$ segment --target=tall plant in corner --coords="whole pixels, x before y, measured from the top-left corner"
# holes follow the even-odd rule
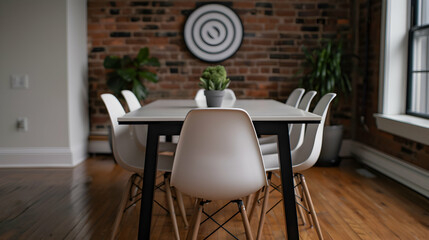
[[[333,92],[338,94],[337,101],[333,103],[335,107],[339,101],[342,101],[348,97],[352,89],[350,77],[350,72],[352,65],[351,59],[354,55],[347,55],[344,53],[342,41],[326,40],[321,41],[320,46],[310,51],[304,47],[305,59],[303,69],[304,74],[300,77],[300,86],[308,90],[314,90],[318,92],[318,96],[321,97],[327,93]],[[324,143],[329,142],[329,144],[322,144],[322,151],[318,161],[319,165],[334,165],[339,163],[338,154],[341,145],[343,129],[343,125],[332,125],[332,112],[331,110],[326,121],[331,126],[326,126],[324,130]]]
[[[310,51],[306,48],[304,48],[305,61],[304,66],[306,72],[300,79],[300,86],[308,90],[316,90],[320,97],[330,92],[334,92],[341,95],[346,96],[351,92],[351,84],[348,70],[351,67],[346,65],[350,63],[343,51],[343,46],[341,41],[337,42],[333,40],[326,40],[321,42],[321,46]]]
[[[126,55],[121,58],[117,56],[106,56],[103,66],[107,69],[112,69],[107,74],[107,86],[115,95],[120,96],[122,90],[132,90],[136,96],[140,100],[147,98],[148,91],[144,84],[145,80],[156,83],[158,80],[158,76],[147,68],[152,67],[159,67],[160,63],[156,57],[150,57],[149,49],[146,47],[141,49],[135,58]]]

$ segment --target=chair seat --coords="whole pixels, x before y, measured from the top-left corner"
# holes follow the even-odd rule
[[[272,154],[278,153],[278,147],[277,140],[276,142],[263,144],[260,145],[261,151],[261,152],[263,155]]]
[[[176,143],[168,142],[159,142],[158,149],[159,152],[175,152],[177,144]]]
[[[263,159],[266,172],[267,171],[272,171],[279,170],[279,160],[278,155],[276,152],[275,154],[271,154],[263,155]]]
[[[258,138],[259,144],[262,144],[273,143],[277,142],[277,135],[271,135],[269,136]]]

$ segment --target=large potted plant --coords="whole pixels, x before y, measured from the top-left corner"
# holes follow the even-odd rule
[[[220,65],[216,66],[211,66],[206,68],[203,72],[200,78],[200,82],[199,84],[201,88],[205,89],[204,93],[206,97],[207,105],[209,107],[219,107],[221,106],[224,94],[224,90],[229,86],[230,82],[229,78],[227,78],[227,74],[225,68]]]
[[[157,58],[149,56],[149,49],[146,47],[141,49],[135,58],[126,55],[121,58],[117,56],[106,56],[104,60],[104,68],[113,70],[107,73],[107,86],[116,96],[120,97],[122,90],[132,90],[139,100],[143,100],[147,97],[148,91],[144,84],[144,80],[156,83],[158,79],[157,75],[148,69],[151,67],[159,67],[160,64]]]
[[[121,91],[124,90],[131,90],[139,100],[143,100],[147,97],[148,91],[144,84],[144,80],[156,83],[158,79],[157,75],[150,70],[151,67],[159,67],[160,63],[156,57],[150,57],[149,49],[146,47],[140,49],[136,57],[132,59],[130,56],[126,55],[122,57],[116,56],[106,56],[103,64],[105,68],[109,70],[107,73],[107,86],[117,97],[122,98]],[[112,150],[112,139],[111,126],[108,127],[109,135],[109,145]]]
[[[341,41],[329,40],[325,40],[320,42],[320,46],[310,51],[304,47],[305,59],[303,73],[300,79],[300,86],[308,90],[316,90],[319,98],[327,93],[332,92],[337,93],[338,97],[333,104],[333,108],[337,107],[339,102],[347,98],[351,90],[350,72],[351,66],[350,55],[345,55]],[[340,160],[338,154],[341,147],[343,132],[343,126],[335,123],[332,116],[333,110],[330,110],[326,121],[327,125],[325,126],[321,153],[318,161],[318,165],[325,166],[331,166],[339,164]]]

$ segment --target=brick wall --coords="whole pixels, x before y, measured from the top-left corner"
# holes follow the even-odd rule
[[[242,45],[235,55],[221,64],[225,66],[232,81],[230,88],[234,90],[238,98],[272,98],[284,101],[293,89],[297,87],[298,81],[294,76],[303,60],[302,46],[315,46],[320,38],[336,38],[340,36],[349,40],[351,35],[350,18],[351,7],[349,0],[342,1],[334,0],[316,1],[312,0],[304,1],[297,0],[291,1],[280,0],[266,1],[242,0],[222,2],[238,13],[244,25],[244,37]],[[208,64],[198,60],[189,53],[184,43],[182,31],[187,15],[197,6],[201,5],[205,1],[112,1],[88,0],[89,80],[91,123],[91,130],[104,129],[108,118],[99,95],[109,90],[105,86],[105,71],[102,65],[105,55],[135,55],[141,47],[148,46],[153,56],[160,58],[161,66],[158,71],[159,84],[147,84],[151,93],[146,102],[159,98],[193,98],[198,88],[198,79],[203,70]],[[347,114],[341,118],[348,119],[350,114]]]
[[[364,83],[364,75],[359,81],[356,91],[358,98],[358,102],[356,109],[358,116],[364,116],[365,122],[357,124],[356,133],[357,140],[390,155],[423,168],[429,170],[429,146],[424,145],[413,141],[378,130],[375,121],[373,114],[378,112],[378,105],[380,49],[380,35],[381,13],[381,0],[372,0],[370,8],[369,46],[368,80],[366,86]],[[366,0],[360,0],[359,29],[359,53],[361,60],[365,59],[365,36],[367,36],[367,28],[366,24],[368,12]],[[361,61],[361,69],[365,69],[365,61]]]

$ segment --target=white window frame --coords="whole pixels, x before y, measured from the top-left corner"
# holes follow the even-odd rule
[[[410,24],[410,0],[405,1],[383,0],[382,5],[380,61],[379,104],[379,113],[374,114],[378,129],[418,142],[429,145],[429,120],[409,115],[406,115],[407,90],[406,85],[407,81],[408,51],[408,31]]]

